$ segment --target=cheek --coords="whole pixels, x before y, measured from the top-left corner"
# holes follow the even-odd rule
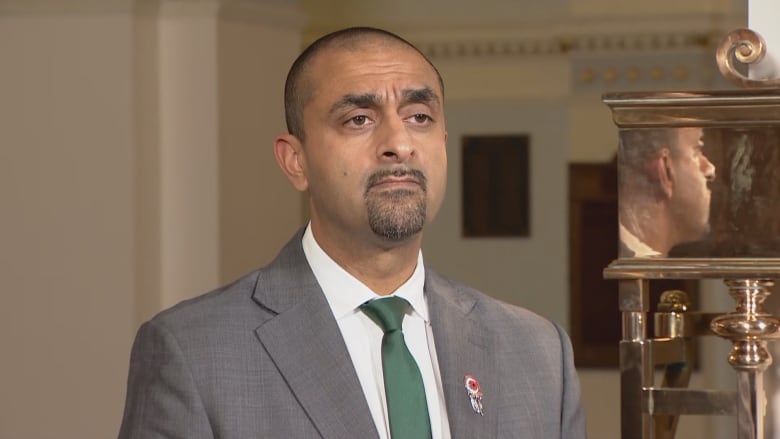
[[[349,203],[362,202],[365,195],[366,183],[371,173],[365,169],[360,167],[355,159],[343,159],[335,165],[328,177],[328,185],[333,197],[343,200],[350,200]]]
[[[447,183],[447,160],[446,153],[442,153],[436,157],[436,158],[429,170],[428,174],[429,182],[428,180],[429,191],[432,198],[436,199],[437,202],[441,202],[445,192]]]
[[[443,160],[443,162],[437,171],[437,175],[438,183],[440,186],[442,193],[446,186],[448,173],[447,171],[447,167],[446,156]]]

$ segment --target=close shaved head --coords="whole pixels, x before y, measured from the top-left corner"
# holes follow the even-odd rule
[[[304,141],[303,110],[313,93],[316,81],[309,73],[310,67],[318,55],[328,50],[358,51],[371,45],[382,44],[407,47],[419,54],[431,67],[436,73],[442,93],[444,88],[441,76],[433,64],[413,45],[406,40],[395,34],[381,29],[366,27],[353,27],[330,33],[316,40],[303,51],[294,62],[287,76],[285,87],[285,115],[288,132],[300,140]]]

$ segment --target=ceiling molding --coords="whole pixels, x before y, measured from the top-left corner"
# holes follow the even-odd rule
[[[712,30],[673,31],[632,33],[619,32],[613,33],[608,32],[552,35],[541,37],[513,37],[484,39],[478,38],[445,40],[441,39],[429,40],[418,38],[411,41],[427,56],[435,60],[461,58],[511,58],[541,56],[580,56],[614,54],[637,54],[684,51],[711,50],[717,46],[723,32]]]
[[[387,28],[410,41],[432,59],[488,58],[518,58],[538,56],[585,56],[611,54],[640,54],[683,51],[712,50],[729,31],[745,26],[744,19],[719,13],[665,15],[634,17],[560,17],[509,26],[483,25],[410,27],[400,23]],[[339,28],[310,27],[304,31],[303,42],[308,44],[321,35]]]

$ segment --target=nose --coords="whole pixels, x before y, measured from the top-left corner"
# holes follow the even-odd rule
[[[716,176],[716,167],[706,156],[702,155],[701,158],[702,158],[701,165],[702,172],[708,181],[713,181]]]
[[[378,148],[377,153],[381,160],[386,161],[391,161],[395,163],[402,163],[408,160],[414,155],[415,151],[411,137],[403,121],[397,116],[385,117],[378,134]]]

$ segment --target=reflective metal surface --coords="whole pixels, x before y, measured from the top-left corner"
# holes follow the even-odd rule
[[[780,89],[769,90],[745,90],[736,91],[730,90],[706,92],[669,92],[665,93],[649,92],[608,93],[603,96],[603,101],[610,106],[614,123],[621,128],[680,127],[696,126],[701,127],[775,126],[780,124]]]
[[[764,311],[762,305],[780,274],[780,80],[755,80],[744,76],[745,66],[760,61],[767,49],[760,35],[742,28],[725,36],[715,56],[723,76],[744,89],[725,91],[704,91],[609,93],[603,97],[619,130],[618,165],[618,212],[620,245],[618,258],[604,270],[604,277],[618,280],[623,330],[620,345],[621,401],[621,438],[626,439],[673,439],[680,415],[724,415],[737,416],[737,439],[763,439],[766,408],[763,374],[772,361],[766,343],[778,335],[780,320]],[[718,335],[731,343],[731,351],[725,359],[737,372],[737,391],[688,388],[694,360],[694,339],[703,335]],[[733,311],[714,314],[693,311],[684,291],[667,291],[661,297],[657,312],[650,316],[650,283],[664,279],[722,279],[736,303]],[[654,335],[647,334],[650,317],[655,325]],[[660,382],[656,382],[655,369],[664,370]]]
[[[755,371],[762,372],[771,364],[772,360],[766,346],[766,340],[777,336],[780,320],[763,311],[762,305],[769,293],[768,288],[775,284],[771,280],[726,280],[730,293],[737,303],[736,311],[715,318],[711,324],[713,332],[732,341],[733,347],[728,358],[729,363],[738,371]]]
[[[765,424],[766,402],[765,393],[763,383],[763,372],[756,370],[746,370],[738,372],[737,377],[737,392],[738,396],[737,413],[737,435],[738,439],[759,439],[765,437]]]
[[[775,279],[780,278],[780,258],[755,258],[747,259],[725,258],[632,258],[628,259],[618,259],[604,269],[604,277],[610,279],[700,279],[704,278],[719,279],[735,278],[754,279]]]
[[[774,281],[763,279],[728,279],[724,281],[737,304],[734,311],[722,314],[690,312],[686,293],[678,290],[664,291],[655,316],[655,336],[648,338],[646,323],[650,308],[647,303],[649,281],[645,279],[624,279],[620,280],[624,330],[623,339],[620,344],[621,402],[621,438],[626,439],[674,439],[680,415],[736,415],[738,428],[737,439],[758,439],[764,437],[764,426],[767,401],[763,385],[763,373],[772,361],[766,347],[767,340],[778,336],[780,320],[763,311],[762,305]],[[738,372],[737,391],[688,388],[694,359],[693,344],[694,337],[715,334],[732,341],[732,349],[727,360]],[[654,370],[661,366],[663,371],[661,383],[655,381]]]

